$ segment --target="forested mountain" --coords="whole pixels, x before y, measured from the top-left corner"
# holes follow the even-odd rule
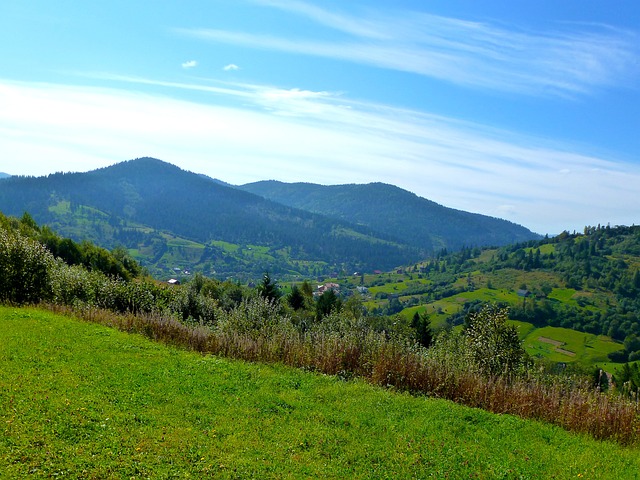
[[[540,237],[523,227],[504,220],[448,208],[392,185],[380,183],[327,186],[307,183],[286,183],[275,181],[263,181],[244,185],[239,188],[285,205],[325,215],[334,218],[370,227],[376,231],[402,238],[406,243],[424,250],[436,252],[442,249],[458,250],[463,247],[507,245]]]
[[[26,210],[39,223],[48,225],[64,235],[77,240],[88,239],[102,246],[125,245],[143,265],[152,266],[160,262],[175,262],[184,269],[207,265],[209,269],[229,274],[250,270],[253,274],[269,269],[308,273],[317,271],[332,271],[337,268],[360,269],[387,269],[420,259],[426,253],[366,226],[358,226],[276,203],[155,159],[141,158],[86,173],[58,173],[43,177],[11,177],[0,181],[0,210],[8,215],[21,216]],[[268,247],[261,257],[256,256],[255,246]],[[304,262],[313,262],[313,271],[306,267]]]
[[[11,175],[8,174],[3,172],[0,172],[0,179],[5,178],[7,178],[11,176]]]
[[[11,177],[0,180],[0,212],[20,217],[26,211],[36,220],[75,240],[89,240],[103,247],[125,246],[136,259],[156,276],[170,275],[174,269],[201,271],[206,274],[221,276],[256,276],[267,270],[281,276],[314,276],[337,272],[387,270],[421,260],[444,248],[455,250],[463,246],[503,245],[539,237],[524,228],[506,221],[446,208],[390,185],[378,184],[328,187],[306,184],[287,185],[275,182],[263,182],[238,188],[206,176],[186,171],[157,159],[141,158],[85,173],[57,173],[42,177]]]

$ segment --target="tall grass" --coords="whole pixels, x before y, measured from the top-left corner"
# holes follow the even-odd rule
[[[277,305],[259,297],[245,302],[229,312],[217,311],[217,322],[212,325],[184,322],[171,315],[160,313],[120,314],[90,306],[77,307],[53,305],[47,307],[56,312],[76,315],[88,321],[110,326],[128,332],[142,334],[154,340],[204,353],[251,361],[278,363],[346,378],[357,376],[379,385],[450,400],[462,404],[501,414],[510,414],[551,423],[572,431],[588,434],[597,439],[608,439],[624,444],[638,444],[640,440],[640,417],[638,403],[623,397],[595,391],[583,380],[572,377],[551,377],[535,371],[515,378],[482,375],[469,366],[455,345],[460,339],[454,336],[427,350],[395,338],[365,329],[355,321],[341,321],[342,328],[331,328],[332,318],[302,333],[293,327],[289,318],[279,312]]]

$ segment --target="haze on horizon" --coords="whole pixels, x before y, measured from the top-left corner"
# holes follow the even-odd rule
[[[328,184],[383,182],[393,184],[446,206],[511,220],[541,234],[552,234],[598,224],[637,224],[640,217],[640,91],[640,5],[627,1],[562,3],[545,0],[514,8],[513,2],[458,0],[447,2],[360,0],[345,2],[334,0],[184,0],[134,4],[123,0],[84,3],[82,7],[41,0],[27,0],[0,6],[0,171],[16,175],[43,175],[59,171],[86,171],[147,155],[234,184],[270,179]]]

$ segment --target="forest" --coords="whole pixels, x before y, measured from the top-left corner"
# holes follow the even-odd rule
[[[525,228],[499,219],[448,209],[394,186],[374,184],[320,188],[322,196],[311,203],[292,205],[205,177],[152,158],[141,158],[85,173],[57,173],[42,177],[13,177],[0,180],[0,212],[20,217],[26,211],[39,223],[77,241],[88,240],[104,248],[126,247],[136,260],[156,277],[171,275],[174,267],[224,279],[258,277],[267,269],[281,277],[291,278],[325,276],[337,272],[391,270],[397,266],[417,262],[444,247],[457,249],[466,243],[497,246],[540,237]]]

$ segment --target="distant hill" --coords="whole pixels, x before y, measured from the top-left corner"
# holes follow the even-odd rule
[[[11,175],[8,174],[3,172],[0,172],[0,179],[5,178],[7,178],[11,176]]]
[[[21,216],[26,210],[38,223],[48,225],[62,235],[78,241],[86,239],[106,248],[122,245],[155,276],[166,276],[192,270],[222,277],[256,277],[266,270],[281,277],[316,276],[337,272],[385,270],[417,262],[445,248],[455,250],[465,246],[502,245],[539,238],[527,229],[503,220],[446,208],[394,186],[382,184],[332,186],[270,182],[234,187],[213,178],[187,171],[153,158],[141,158],[85,173],[57,173],[42,177],[13,176],[0,180],[0,211],[7,215]]]
[[[528,229],[505,220],[448,208],[391,185],[380,183],[373,183],[365,185],[348,185],[326,186],[307,183],[285,183],[274,181],[263,181],[240,186],[239,188],[282,204],[372,228],[376,231],[402,239],[409,245],[433,252],[443,249],[457,250],[465,246],[499,246],[541,238]]]
[[[148,267],[189,269],[200,267],[207,273],[216,272],[231,275],[248,271],[254,274],[266,270],[296,274],[323,273],[337,269],[360,270],[387,269],[422,258],[426,253],[366,226],[358,226],[276,203],[155,159],[141,158],[85,173],[58,173],[43,177],[11,177],[0,181],[0,210],[8,215],[20,216],[27,210],[38,223],[49,225],[61,234],[77,240],[89,239],[101,246],[125,245],[142,264]]]

